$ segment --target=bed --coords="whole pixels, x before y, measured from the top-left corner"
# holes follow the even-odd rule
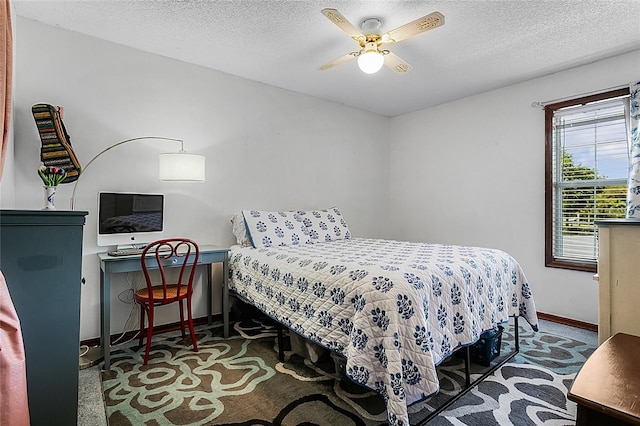
[[[239,243],[231,248],[229,288],[241,298],[299,335],[346,358],[346,375],[354,381],[381,394],[386,402],[389,425],[409,425],[407,406],[437,394],[439,387],[436,367],[458,349],[476,342],[482,333],[513,317],[522,316],[537,331],[537,316],[531,291],[522,269],[511,255],[496,249],[361,238],[352,238],[345,220],[337,208],[323,210],[285,212],[244,211],[234,217],[234,231]]]

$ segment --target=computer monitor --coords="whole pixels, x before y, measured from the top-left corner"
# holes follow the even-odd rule
[[[164,228],[164,194],[116,192],[99,192],[98,197],[98,218],[97,223],[98,231],[97,246],[135,246],[142,245],[161,238]]]

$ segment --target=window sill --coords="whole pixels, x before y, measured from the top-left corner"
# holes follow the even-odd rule
[[[547,267],[564,269],[596,273],[597,271],[597,262],[592,262],[576,261],[564,259],[553,259],[546,262],[545,266]]]

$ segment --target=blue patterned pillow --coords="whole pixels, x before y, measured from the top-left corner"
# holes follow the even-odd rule
[[[253,246],[258,248],[304,244],[310,244],[341,239],[347,239],[351,237],[347,224],[338,208],[308,211],[289,211],[279,212],[246,210],[242,211],[245,221],[248,234]]]

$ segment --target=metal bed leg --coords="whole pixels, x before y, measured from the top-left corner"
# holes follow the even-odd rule
[[[280,362],[284,362],[284,344],[283,331],[283,327],[279,324],[281,323],[277,323],[276,328],[277,326],[277,331],[278,353],[278,358]]]
[[[457,394],[451,397],[438,407],[424,419],[416,425],[421,426],[425,425],[430,421],[448,408],[470,391],[487,377],[492,374],[516,356],[519,352],[519,340],[518,317],[514,317],[514,324],[515,330],[514,334],[515,342],[515,348],[513,352],[506,357],[506,358],[487,370],[476,380],[469,384],[470,377],[468,369],[470,352],[468,346],[466,349],[465,368],[466,380],[466,386]]]
[[[465,349],[465,388],[469,387],[471,383],[470,376],[470,348],[468,345]]]
[[[519,342],[519,333],[518,316],[514,317],[514,327],[515,329],[514,334],[515,344],[515,348],[516,354],[519,350],[520,345]]]

